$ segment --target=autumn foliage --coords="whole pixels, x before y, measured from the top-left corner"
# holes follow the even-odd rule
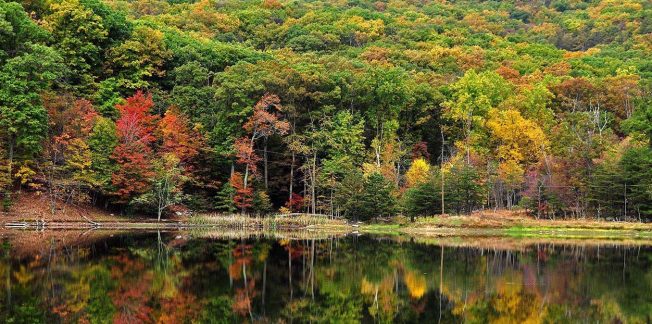
[[[295,212],[299,212],[304,208],[305,204],[305,198],[297,193],[293,193],[289,200],[286,202],[285,207],[289,209],[290,211]]]
[[[174,107],[170,107],[166,112],[164,116],[159,123],[159,127],[163,141],[161,148],[162,152],[174,154],[182,163],[187,164],[191,162],[200,152],[204,144],[200,133],[194,129],[187,118],[179,112],[178,108]]]
[[[273,135],[285,135],[288,131],[290,126],[288,122],[281,119],[278,113],[282,108],[279,97],[271,94],[265,94],[256,104],[253,109],[253,113],[244,124],[243,128],[247,133],[247,135],[236,140],[234,144],[234,148],[236,152],[237,162],[245,166],[244,187],[248,187],[249,177],[250,174],[255,175],[257,172],[257,164],[261,159],[255,150],[256,142],[260,139],[264,138],[266,139]]]
[[[155,139],[153,132],[155,128],[156,117],[148,113],[153,104],[151,95],[139,91],[135,95],[127,99],[125,103],[117,106],[121,116],[116,123],[118,133],[119,143],[112,156],[119,167],[118,171],[113,174],[112,183],[117,189],[116,194],[121,200],[126,202],[131,196],[147,191],[149,180],[154,174],[151,161],[152,143]]]
[[[448,205],[458,212],[481,208],[525,208],[532,211],[545,204],[544,217],[601,217],[605,214],[641,221],[652,218],[649,189],[652,169],[652,126],[649,19],[652,9],[644,0],[611,1],[521,1],[495,2],[417,1],[242,1],[124,1],[118,6],[95,0],[0,2],[2,37],[0,44],[0,198],[5,210],[11,207],[12,193],[25,189],[54,197],[51,210],[57,212],[56,200],[91,202],[120,212],[165,214],[175,210],[235,212],[230,176],[238,172],[239,208],[260,216],[287,204],[288,209],[355,218],[366,208],[357,195],[365,196],[364,180],[377,173],[374,186],[387,188],[387,201],[412,202],[419,214],[446,213]],[[397,205],[377,213],[392,216],[407,209]],[[295,194],[304,198],[301,208],[297,202]]]
[[[235,194],[233,198],[236,207],[242,210],[246,210],[252,206],[253,194],[253,188],[249,187],[245,187],[243,178],[242,173],[236,172],[230,177],[229,181],[230,185],[236,190]]]

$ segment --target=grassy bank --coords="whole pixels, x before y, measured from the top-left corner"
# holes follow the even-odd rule
[[[417,218],[414,223],[408,224],[412,227],[418,228],[431,227],[464,228],[490,228],[511,229],[515,230],[522,229],[580,229],[603,230],[623,230],[646,231],[652,230],[652,223],[628,222],[622,222],[598,220],[594,219],[566,219],[562,220],[538,219],[526,215],[520,211],[480,211],[470,215],[458,216],[441,216]]]
[[[413,236],[473,236],[548,237],[555,238],[559,237],[574,238],[652,238],[652,223],[623,222],[605,221],[589,219],[559,220],[537,219],[530,217],[519,211],[481,211],[471,215],[457,216],[449,215],[417,218],[413,223],[406,217],[395,217],[388,223],[377,223],[360,226],[360,231],[365,232],[390,234],[395,233],[401,233]]]

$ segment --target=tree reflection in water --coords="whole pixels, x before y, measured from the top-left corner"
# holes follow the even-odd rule
[[[2,294],[0,321],[5,322],[181,323],[188,322],[217,323],[246,322],[439,322],[443,323],[460,322],[647,322],[652,316],[652,248],[645,245],[603,245],[586,243],[530,242],[513,246],[496,245],[489,248],[470,244],[461,238],[428,243],[371,236],[330,237],[291,239],[251,238],[221,239],[186,233],[94,234],[65,237],[24,232],[5,235],[0,263]]]

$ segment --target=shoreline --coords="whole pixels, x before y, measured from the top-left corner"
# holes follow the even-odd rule
[[[463,248],[502,251],[524,251],[533,249],[556,249],[594,247],[599,249],[603,247],[620,248],[652,248],[652,237],[620,234],[603,236],[592,235],[583,237],[579,236],[549,235],[517,236],[505,235],[499,231],[492,231],[472,229],[441,229],[437,231],[419,232],[401,231],[387,232],[369,231],[364,228],[353,230],[349,228],[303,228],[266,230],[250,228],[200,227],[186,228],[168,227],[155,229],[151,228],[130,226],[121,228],[98,227],[86,228],[12,229],[0,230],[0,241],[8,243],[16,255],[23,256],[49,253],[53,247],[59,249],[69,246],[85,246],[120,236],[141,235],[158,236],[160,244],[162,235],[166,235],[168,242],[185,242],[196,239],[221,240],[253,240],[264,239],[298,241],[330,241],[363,236],[365,240],[389,240],[399,243],[413,243],[425,245],[434,245],[449,248]]]
[[[131,221],[119,220],[97,222],[93,221],[6,221],[2,223],[2,231],[42,230],[144,230],[201,231],[237,231],[257,233],[264,232],[287,232],[306,231],[324,234],[340,235],[345,234],[362,234],[400,236],[402,235],[423,238],[468,237],[548,238],[585,239],[615,239],[652,240],[652,224],[643,223],[593,221],[584,220],[578,221],[558,221],[523,219],[502,219],[497,224],[493,218],[487,222],[477,223],[477,216],[456,216],[434,217],[406,224],[402,218],[388,223],[350,223],[345,221],[302,216],[297,218],[282,218],[278,217],[256,218],[233,216],[220,216],[209,219],[167,220],[159,222],[155,220],[135,220]]]

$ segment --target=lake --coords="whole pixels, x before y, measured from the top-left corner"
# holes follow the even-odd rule
[[[652,247],[640,242],[546,240],[487,237],[412,238],[404,236],[389,237],[353,234],[336,236],[301,232],[269,235],[251,235],[238,233],[182,232],[17,231],[2,233],[2,258],[0,262],[0,323],[57,323],[61,322],[120,323],[228,323],[251,322],[295,323],[318,322],[349,323],[361,322],[450,323],[524,322],[649,323],[652,317]]]

